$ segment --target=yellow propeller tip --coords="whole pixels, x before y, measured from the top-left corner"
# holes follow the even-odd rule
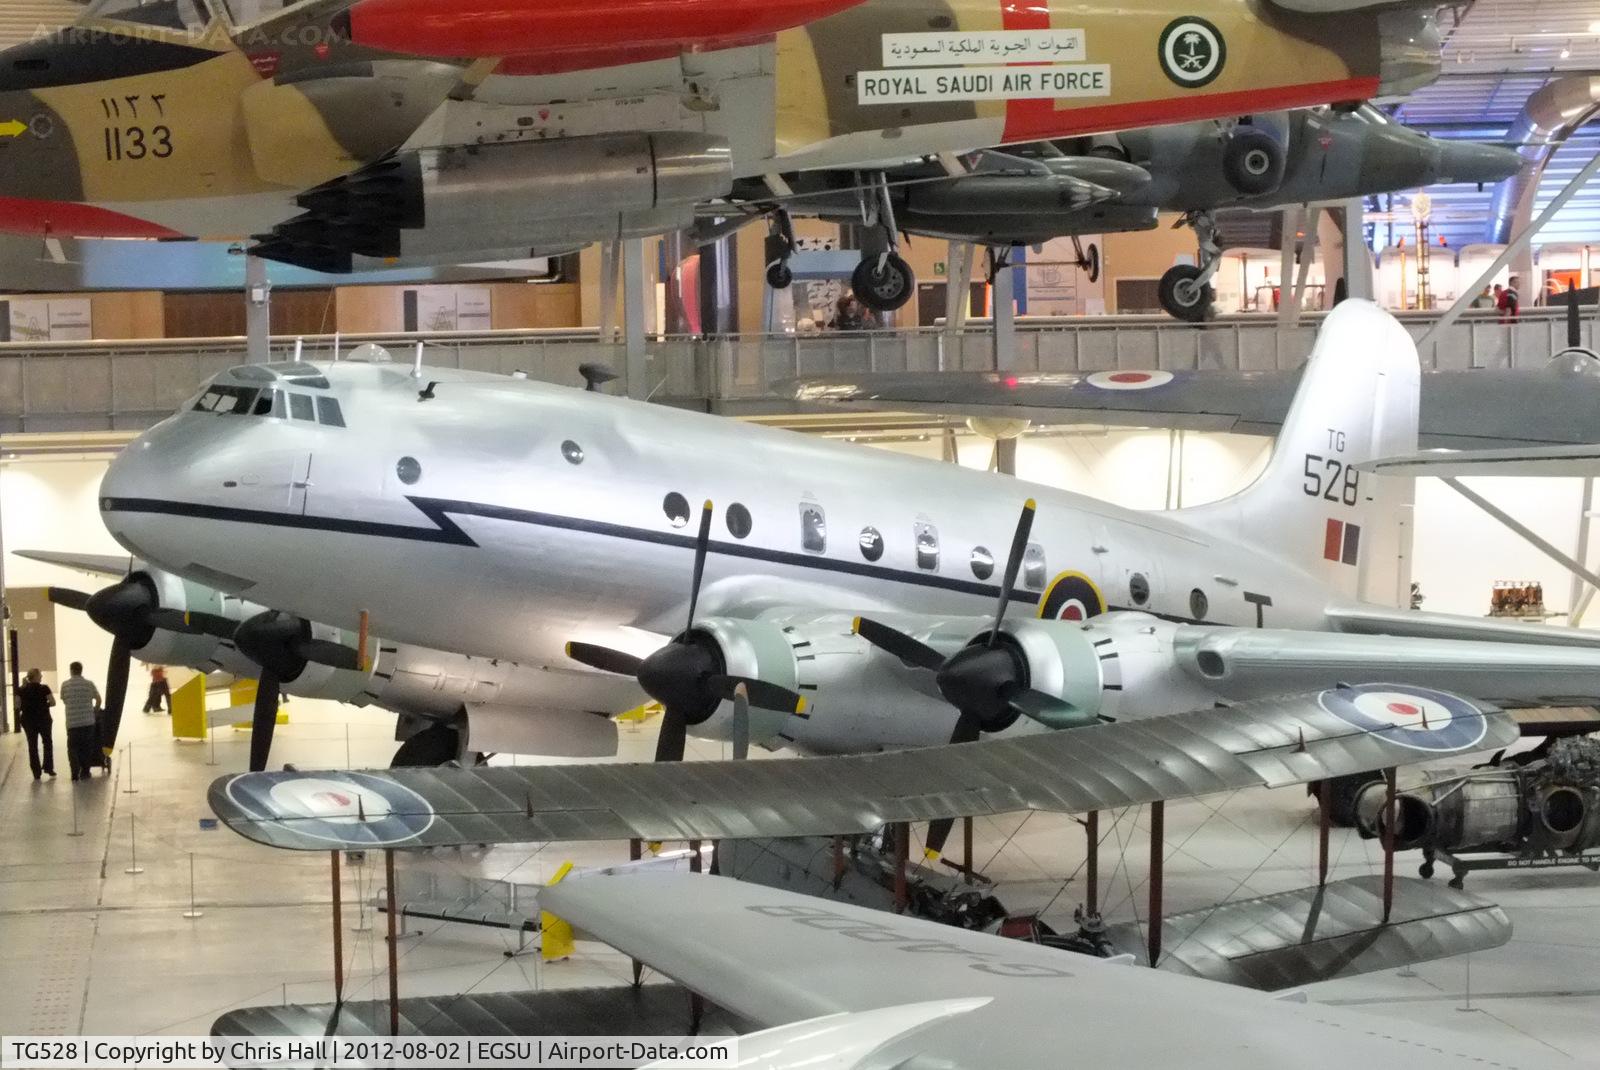
[[[572,642],[568,642],[564,644],[564,652],[566,656],[571,657],[572,647]]]
[[[853,634],[859,634],[862,621],[861,617],[858,616],[853,618],[851,630]]]
[[[712,510],[714,508],[712,500],[706,499],[703,504],[703,510],[708,511]]]
[[[1025,510],[1032,511],[1037,510],[1036,501],[1031,498],[1026,500],[1024,507]]]
[[[940,858],[941,854],[939,851],[929,848],[924,850],[924,856],[927,861],[931,862],[935,862]]]
[[[807,700],[802,696],[800,696],[797,701],[795,711],[797,714],[805,711],[807,707]]]

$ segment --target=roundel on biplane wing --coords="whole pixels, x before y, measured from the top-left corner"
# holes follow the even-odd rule
[[[1107,607],[1105,600],[1098,587],[1084,573],[1069,571],[1057,575],[1047,588],[1039,603],[1038,615],[1041,619],[1079,621],[1104,613]]]

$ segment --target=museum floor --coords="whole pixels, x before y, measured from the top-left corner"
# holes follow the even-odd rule
[[[205,1034],[218,1014],[239,1006],[331,999],[328,860],[259,848],[224,830],[204,830],[205,788],[220,772],[243,768],[249,736],[223,728],[212,746],[172,742],[165,718],[132,712],[125,722],[132,757],[120,756],[114,779],[71,785],[62,754],[59,780],[33,783],[20,735],[0,738],[0,1034]],[[1466,887],[1507,907],[1516,930],[1511,944],[1488,953],[1314,986],[1309,996],[1398,1020],[1491,1035],[1526,1034],[1576,1058],[1591,1058],[1600,1006],[1600,877],[1583,871],[1472,874]],[[1298,790],[1251,792],[1167,806],[1167,905],[1173,912],[1314,883],[1313,809]],[[518,938],[501,930],[416,922],[400,950],[402,996],[627,982],[629,962],[598,943],[581,942],[573,959],[545,965],[534,955],[505,957]],[[976,856],[1012,911],[1048,906],[1046,920],[1068,929],[1079,886],[1062,882],[1080,869],[1082,832],[1066,818],[1036,815],[978,823]],[[394,749],[390,716],[296,699],[274,745],[274,764],[385,766]],[[376,856],[365,867],[345,867],[347,997],[368,1000],[385,995],[383,922],[354,904],[373,895]],[[1147,845],[1140,814],[1113,820],[1101,861],[1108,921],[1143,915]],[[568,857],[582,865],[623,859],[625,846],[599,844],[497,851],[459,867],[527,883],[543,881]],[[1374,843],[1334,830],[1335,877],[1377,872],[1382,858]],[[653,749],[653,726],[623,733],[623,759],[646,760]],[[200,917],[188,920],[191,864]],[[690,756],[713,757],[717,750],[691,742]],[[131,845],[144,872],[129,876]],[[1415,859],[1402,855],[1400,872],[1414,873]],[[73,837],[75,795],[81,836]]]

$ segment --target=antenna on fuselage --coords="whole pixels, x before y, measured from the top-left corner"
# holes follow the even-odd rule
[[[422,378],[422,369],[424,341],[418,340],[416,347],[412,377],[418,379]]]

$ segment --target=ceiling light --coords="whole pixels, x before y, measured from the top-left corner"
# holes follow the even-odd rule
[[[1600,20],[1591,22],[1588,27],[1588,32],[1592,34],[1600,34]]]

